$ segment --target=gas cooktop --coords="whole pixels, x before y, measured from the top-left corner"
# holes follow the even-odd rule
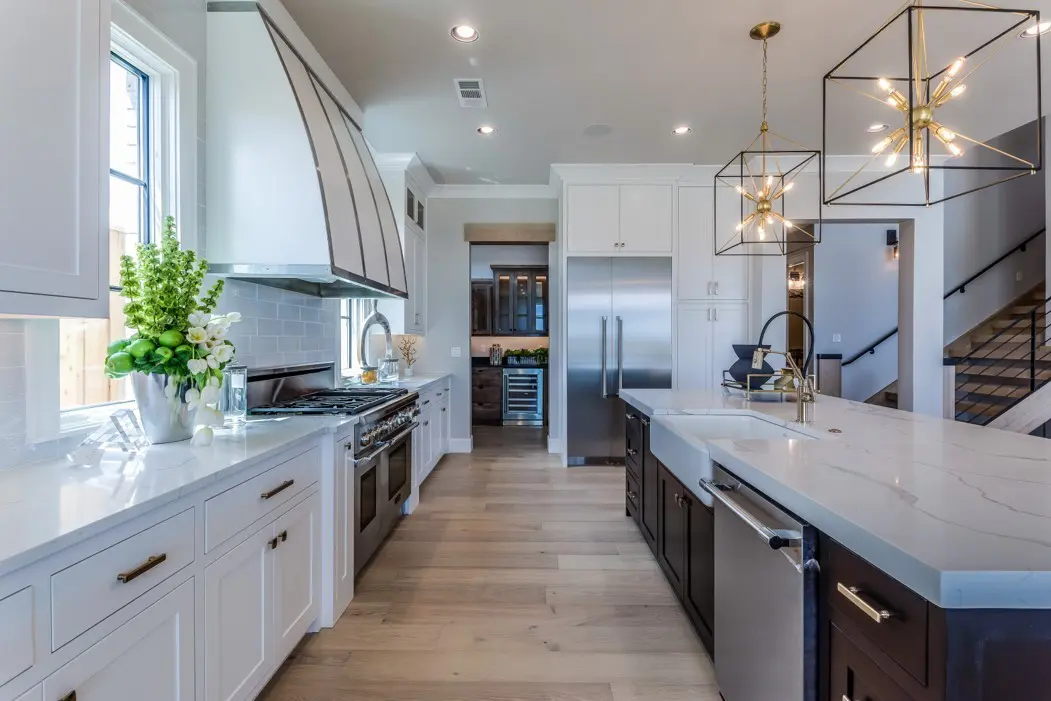
[[[275,414],[356,415],[408,394],[408,390],[403,388],[385,387],[381,388],[353,388],[318,391],[288,401],[252,408],[249,413],[257,415]]]

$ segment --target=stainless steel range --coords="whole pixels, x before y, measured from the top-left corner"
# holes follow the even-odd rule
[[[418,394],[397,387],[372,387],[332,388],[335,376],[332,363],[250,371],[248,392],[249,414],[257,416],[329,416],[354,415],[360,417],[354,428],[353,440],[346,445],[346,455],[336,457],[347,461],[345,473],[354,475],[355,489],[353,523],[348,523],[347,537],[354,538],[354,571],[356,576],[372,557],[403,514],[403,504],[411,497],[413,468],[412,432],[418,425],[416,419],[420,413]]]

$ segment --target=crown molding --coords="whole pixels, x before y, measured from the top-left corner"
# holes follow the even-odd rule
[[[429,198],[450,199],[558,199],[558,189],[547,185],[503,185],[455,184],[453,185],[436,185],[429,194]]]

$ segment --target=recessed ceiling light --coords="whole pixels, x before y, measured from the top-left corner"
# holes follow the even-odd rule
[[[1033,38],[1048,33],[1051,29],[1051,21],[1044,21],[1029,27],[1022,32],[1021,32],[1020,36],[1024,38]]]
[[[479,33],[473,26],[467,25],[457,25],[452,28],[451,32],[451,36],[456,40],[463,43],[470,43],[476,41],[479,37]]]
[[[488,125],[483,125],[477,128],[477,132],[481,135],[486,136],[494,134],[496,130],[494,126]]]
[[[877,133],[885,131],[889,129],[889,125],[885,124],[873,124],[866,128],[866,131],[870,133]]]
[[[683,125],[677,127],[672,130],[673,135],[680,136],[688,135],[692,132],[692,128],[688,126]]]

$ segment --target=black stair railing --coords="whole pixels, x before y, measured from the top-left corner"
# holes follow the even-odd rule
[[[947,357],[944,363],[956,367],[955,398],[955,419],[984,426],[1051,381],[1051,347],[1044,346],[1049,328],[1047,308],[1051,301],[1050,297],[1042,303],[1033,304],[1030,308],[1019,314],[1006,326],[962,356]]]
[[[958,293],[966,294],[966,288],[981,277],[1017,252],[1025,252],[1029,243],[1045,233],[1045,228],[1037,231],[968,278],[951,289],[943,296],[943,301]],[[899,329],[897,327],[885,334],[868,346],[851,356],[842,363],[843,367],[849,366],[866,355],[875,354],[877,348],[897,334]]]

